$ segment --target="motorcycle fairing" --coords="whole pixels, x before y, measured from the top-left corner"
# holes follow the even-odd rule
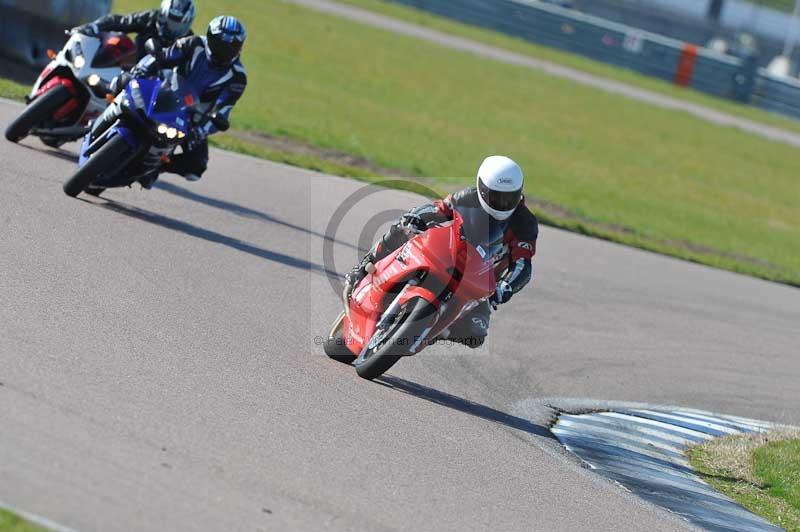
[[[377,263],[375,273],[367,276],[353,292],[349,316],[345,317],[343,326],[350,339],[346,344],[352,353],[358,355],[375,332],[380,317],[390,303],[386,299],[397,297],[398,287],[403,287],[399,301],[402,305],[415,297],[421,297],[439,311],[439,317],[430,334],[431,338],[435,337],[454,321],[470,303],[488,297],[495,292],[496,284],[492,257],[485,257],[461,236],[461,217],[457,214],[455,220],[450,224],[432,228],[413,238],[405,245]],[[424,277],[424,281],[418,285],[407,284],[410,279]]]

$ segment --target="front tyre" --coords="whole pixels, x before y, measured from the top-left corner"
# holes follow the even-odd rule
[[[342,312],[335,322],[324,344],[324,350],[327,356],[333,360],[346,364],[351,364],[357,358],[347,347],[343,337],[344,312]]]
[[[382,335],[375,342],[374,346],[369,348],[360,356],[353,363],[359,376],[369,380],[375,379],[387,371],[404,356],[412,355],[420,351],[436,319],[436,312],[430,303],[422,298],[417,297],[409,300],[401,309],[393,323],[389,325],[385,332],[375,332]]]
[[[115,168],[124,157],[130,148],[124,139],[120,135],[115,135],[95,153],[88,160],[71,178],[64,183],[63,187],[64,193],[71,197],[75,197],[83,191],[92,183],[105,173]]]
[[[27,137],[32,129],[38,125],[53,117],[58,110],[72,98],[70,91],[64,85],[58,85],[41,95],[28,105],[23,111],[7,128],[5,132],[5,136],[8,141],[16,143]]]

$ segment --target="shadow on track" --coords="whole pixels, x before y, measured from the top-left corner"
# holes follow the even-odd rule
[[[195,201],[204,205],[220,209],[248,218],[256,219],[275,224],[321,238],[330,242],[356,250],[363,254],[368,250],[361,250],[358,246],[335,239],[333,236],[314,231],[307,228],[290,223],[263,212],[239,205],[235,203],[202,195],[182,187],[170,182],[160,180],[156,183],[155,188],[191,201]]]
[[[106,203],[97,203],[82,199],[85,203],[149,223],[197,238],[223,245],[242,252],[264,259],[302,270],[309,271],[338,279],[340,275],[312,262],[255,246],[246,242],[163,215],[103,198]]]
[[[20,142],[16,144],[25,149],[48,155],[54,156],[56,157],[74,164],[77,164],[79,156],[72,152],[59,148],[52,148],[42,144],[41,148],[34,147]],[[32,139],[36,137],[28,137]]]
[[[416,383],[398,377],[388,376],[383,376],[374,382],[382,385],[457,411],[468,414],[537,436],[545,437],[552,440],[553,436],[549,429],[525,419],[511,415],[481,404],[477,403]]]

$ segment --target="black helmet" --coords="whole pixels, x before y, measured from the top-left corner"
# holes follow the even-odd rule
[[[209,59],[215,66],[226,67],[230,66],[239,56],[246,37],[246,31],[243,24],[237,19],[231,16],[218,16],[212,20],[208,27],[207,36],[207,40]]]

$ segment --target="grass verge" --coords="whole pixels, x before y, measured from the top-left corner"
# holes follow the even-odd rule
[[[0,509],[0,532],[47,532],[47,529],[31,523],[25,520],[13,513],[2,509]]]
[[[655,78],[643,75],[631,70],[617,67],[576,54],[532,43],[528,41],[486,29],[462,23],[421,10],[394,3],[389,0],[337,0],[343,3],[366,9],[446,33],[480,42],[489,45],[574,68],[578,70],[672,97],[701,105],[737,116],[781,128],[800,132],[800,121],[792,119],[754,107],[715,97],[691,88],[686,88]]]
[[[800,430],[780,430],[768,434],[750,435],[736,435],[717,439],[699,446],[692,447],[688,453],[692,465],[712,487],[737,501],[750,511],[791,532],[800,532]]]
[[[24,85],[11,80],[0,77],[0,97],[15,100],[23,100],[25,96],[29,93],[30,87]]]
[[[250,84],[233,116],[234,134],[214,138],[221,147],[341,175],[370,180],[382,175],[418,176],[438,191],[450,191],[470,184],[483,156],[502,152],[520,161],[530,179],[526,192],[543,221],[575,231],[767,279],[800,285],[800,220],[800,189],[797,185],[800,163],[795,149],[732,129],[709,124],[684,113],[673,112],[579,85],[538,72],[477,57],[274,0],[200,0],[198,27],[220,11],[241,16],[251,30],[244,57]],[[258,141],[261,136],[299,142],[316,150],[298,152]],[[129,11],[151,6],[146,0],[118,0],[114,10]],[[350,155],[369,164],[351,164],[351,159],[325,156],[331,152]]]

